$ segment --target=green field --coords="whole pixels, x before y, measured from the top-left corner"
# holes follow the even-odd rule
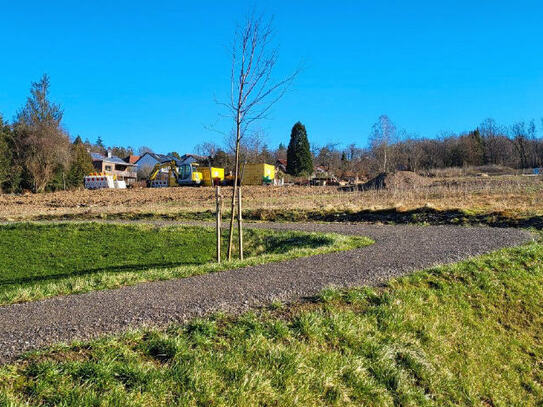
[[[318,234],[290,231],[278,231],[247,229],[244,234],[246,261],[223,262],[220,266],[213,262],[215,258],[215,232],[213,228],[176,226],[160,227],[146,225],[83,223],[39,224],[20,223],[0,226],[0,304],[32,300],[54,295],[76,293],[99,289],[112,288],[144,281],[184,277],[230,268],[281,260],[314,254],[365,246],[372,242],[365,237],[349,237],[333,234]],[[223,253],[226,252],[226,231],[223,231]]]
[[[288,307],[276,304],[268,309],[235,317],[219,315],[162,330],[142,330],[85,343],[62,345],[30,355],[18,363],[0,368],[0,406],[29,402],[33,405],[128,405],[150,406],[173,405],[270,405],[287,406],[300,405],[437,406],[454,405],[477,406],[542,405],[543,396],[543,245],[532,243],[450,266],[434,268],[392,281],[385,288],[344,291],[327,290],[316,301]]]

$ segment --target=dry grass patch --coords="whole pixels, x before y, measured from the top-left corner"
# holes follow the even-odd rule
[[[486,177],[488,178],[466,177],[432,177],[422,184],[416,184],[409,188],[392,188],[384,190],[346,193],[338,191],[336,187],[244,187],[244,207],[249,210],[288,210],[317,211],[328,210],[343,211],[380,210],[394,208],[410,210],[427,206],[440,210],[467,210],[481,213],[500,212],[514,212],[519,216],[543,215],[543,183],[539,177],[505,176]],[[123,216],[127,217],[156,216],[172,217],[214,210],[214,191],[209,187],[196,188],[135,189],[131,190],[74,191],[22,196],[0,194],[0,220],[18,220],[44,218],[94,218]],[[231,188],[222,188],[227,202]]]

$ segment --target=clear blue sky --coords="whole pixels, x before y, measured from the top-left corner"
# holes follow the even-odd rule
[[[443,130],[459,132],[473,128],[485,118],[492,117],[504,125],[519,120],[537,119],[539,128],[543,110],[543,6],[540,1],[477,0],[469,1],[291,1],[262,2],[258,10],[274,16],[280,52],[279,75],[296,67],[302,59],[306,66],[291,92],[276,106],[269,120],[261,123],[268,144],[274,148],[280,141],[287,143],[291,127],[298,119],[306,125],[311,143],[321,145],[328,142],[365,145],[371,126],[380,114],[387,113],[397,125],[421,136],[431,137]],[[19,2],[1,0],[0,112],[9,120],[24,103],[31,83],[47,72],[52,80],[52,98],[65,109],[65,126],[71,134],[94,141],[100,135],[107,145],[147,145],[159,152],[191,152],[195,144],[212,139],[221,143],[223,138],[204,127],[217,122],[220,111],[213,99],[227,97],[230,62],[228,48],[236,22],[254,6],[255,2],[229,1],[33,1]],[[225,121],[216,124],[224,130],[229,130]]]

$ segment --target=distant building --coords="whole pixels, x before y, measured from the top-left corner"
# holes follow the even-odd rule
[[[180,157],[179,161],[183,164],[189,164],[194,163],[207,164],[207,157],[202,156],[194,154],[184,154],[184,155]]]
[[[280,172],[279,171],[286,174],[287,170],[287,160],[285,159],[277,159],[275,164],[276,170],[276,172]]]
[[[159,153],[145,152],[135,163],[138,172],[142,178],[148,176],[156,164],[161,164],[175,161],[178,171],[183,164],[191,164],[195,162],[200,163],[206,162],[206,157],[192,154],[186,154],[178,158],[172,155],[158,154]],[[167,172],[168,168],[164,168],[161,172]]]
[[[139,160],[140,156],[136,155],[129,155],[129,156],[124,158],[124,162],[125,161],[131,164],[134,164]]]
[[[127,162],[116,156],[113,156],[109,150],[105,156],[99,153],[91,153],[91,156],[96,172],[102,172],[116,176],[118,180],[125,181],[127,185],[133,184],[136,181],[137,173],[135,164]]]
[[[149,172],[156,164],[160,164],[172,161],[175,161],[178,168],[181,164],[181,161],[175,157],[170,155],[159,154],[150,152],[147,152],[142,155],[139,158],[134,164],[137,165],[138,171],[144,171],[147,169]]]

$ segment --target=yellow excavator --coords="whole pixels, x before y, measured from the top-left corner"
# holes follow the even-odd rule
[[[148,187],[163,187],[186,186],[198,186],[202,184],[202,173],[198,171],[198,163],[183,164],[180,166],[178,171],[176,163],[173,159],[172,161],[161,163],[157,163],[153,169],[148,179],[147,184]],[[160,179],[159,175],[167,174],[167,180]],[[167,173],[163,173],[162,169],[168,169]]]

